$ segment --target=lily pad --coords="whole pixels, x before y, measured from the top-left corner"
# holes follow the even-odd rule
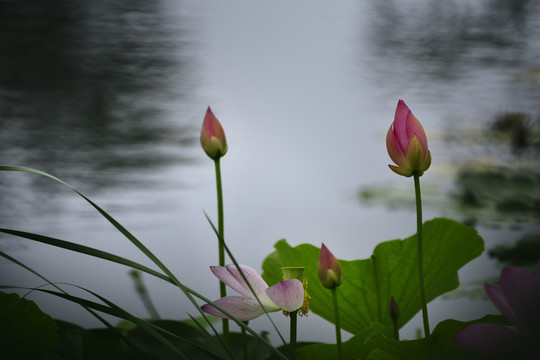
[[[59,344],[59,337],[57,333],[57,326],[54,320],[48,315],[41,311],[37,305],[32,301],[20,297],[16,293],[8,294],[0,292],[0,347],[2,354],[8,358],[14,358],[21,359],[32,358],[47,351],[53,350],[57,348]]]
[[[392,295],[400,307],[399,327],[405,325],[421,308],[419,295],[416,234],[404,240],[394,240],[381,243],[377,245],[370,259],[352,261],[340,260],[343,277],[343,284],[337,288],[341,328],[353,334],[359,333],[376,322],[388,327],[392,323],[387,310]],[[430,301],[445,293],[458,287],[459,283],[457,271],[467,263],[481,254],[484,249],[484,242],[475,229],[454,221],[440,218],[426,222],[423,226],[423,243],[425,286],[426,300]],[[317,276],[317,267],[320,248],[307,244],[302,244],[293,248],[283,239],[275,244],[276,251],[269,255],[263,262],[263,278],[269,283],[275,283],[281,280],[281,266],[306,266],[305,275],[308,281],[308,292],[311,297],[310,308],[316,314],[333,323],[334,315],[331,292],[322,286]]]
[[[343,359],[390,360],[415,360],[420,359],[445,360],[449,359],[460,360],[469,360],[478,359],[478,356],[463,351],[454,344],[453,337],[459,331],[473,324],[487,322],[503,324],[508,324],[503,316],[489,315],[483,318],[467,322],[463,322],[451,319],[445,320],[438,324],[432,334],[431,357],[428,356],[428,348],[426,339],[396,341],[392,336],[392,331],[390,327],[385,327],[380,324],[375,323],[369,328],[364,330],[347,341],[343,343]],[[337,360],[336,344],[315,344],[302,347],[297,352],[299,359],[320,360]]]
[[[479,359],[478,356],[467,352],[457,347],[453,340],[453,336],[460,331],[465,328],[476,323],[490,322],[495,323],[506,324],[506,320],[501,316],[488,315],[484,318],[467,322],[463,322],[451,319],[444,320],[438,324],[433,332],[431,339],[431,351],[428,350],[428,344],[426,339],[398,341],[388,337],[381,333],[377,333],[368,340],[364,346],[368,348],[369,354],[366,360],[410,360],[423,359],[444,360],[448,359],[463,360],[470,360]]]
[[[363,359],[367,357],[373,349],[373,347],[368,347],[365,345],[369,338],[375,334],[381,334],[385,337],[391,337],[393,333],[392,327],[382,325],[378,323],[373,323],[370,327],[365,329],[347,341],[342,344],[342,359]],[[336,344],[313,344],[298,348],[297,353],[298,359],[315,360],[325,360],[338,359]]]

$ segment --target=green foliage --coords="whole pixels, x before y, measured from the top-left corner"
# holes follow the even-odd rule
[[[346,359],[365,359],[374,348],[365,345],[369,338],[375,334],[380,334],[385,337],[391,337],[393,333],[392,326],[385,326],[379,323],[373,323],[370,327],[362,330],[356,335],[342,344],[343,358]],[[337,348],[335,344],[313,344],[302,347],[297,350],[298,359],[328,360],[337,359]]]
[[[102,301],[98,303],[70,295],[33,270],[0,251],[0,255],[16,263],[40,277],[60,291],[34,289],[80,304],[99,318],[95,310],[127,320],[116,328],[104,321],[107,328],[86,330],[69,323],[59,322],[58,333],[55,322],[36,308],[19,312],[19,306],[28,300],[0,297],[0,326],[0,341],[7,342],[1,346],[21,358],[47,353],[48,358],[107,358],[122,359],[143,358],[158,359],[195,358],[199,359],[243,358],[246,348],[248,358],[264,359],[285,358],[286,347],[281,351],[269,345],[268,340],[247,327],[247,348],[243,346],[240,334],[231,334],[231,342],[226,346],[212,325],[213,321],[201,312],[204,321],[193,319],[193,323],[167,320],[155,320],[145,321],[132,315],[113,303],[89,290],[82,289]],[[418,287],[416,235],[405,239],[383,242],[376,246],[371,257],[364,260],[340,261],[344,280],[338,291],[342,328],[356,335],[342,345],[344,358],[375,359],[402,359],[405,354],[411,359],[426,358],[428,348],[425,339],[398,342],[392,338],[391,320],[387,311],[390,298],[394,297],[400,308],[399,326],[406,324],[421,308]],[[430,301],[459,286],[457,272],[462,266],[481,254],[484,248],[483,240],[473,228],[447,219],[436,219],[423,224],[424,267],[426,299]],[[0,170],[29,172],[48,177],[71,188],[101,214],[121,233],[159,267],[159,272],[127,259],[92,248],[45,236],[8,229],[0,229],[3,233],[55,246],[131,267],[160,278],[177,286],[200,311],[194,296],[206,302],[211,301],[182,284],[156,256],[112,217],[81,193],[51,175],[32,169],[16,167],[0,166]],[[271,284],[281,280],[281,266],[304,266],[312,312],[334,323],[332,294],[318,281],[317,268],[320,248],[305,243],[293,248],[284,239],[275,244],[276,251],[266,258],[262,266],[264,279]],[[448,320],[438,325],[433,334],[431,348],[435,359],[449,358],[464,359],[470,358],[454,346],[452,336],[468,324]],[[336,357],[336,346],[327,344],[298,344],[299,359],[331,359]],[[211,327],[215,335],[205,330],[205,326]]]
[[[122,360],[143,358],[141,353],[135,353],[132,348],[128,348],[123,344],[121,335],[117,331],[108,328],[90,329],[85,329],[74,324],[56,319],[59,328],[60,344],[58,348],[53,351],[48,353],[46,358],[55,359],[117,359]]]
[[[394,240],[380,243],[376,247],[370,259],[349,261],[340,260],[344,280],[342,285],[337,288],[339,299],[341,328],[354,334],[358,334],[376,322],[389,327],[392,323],[387,311],[389,301],[392,295],[400,307],[399,326],[406,324],[421,308],[419,296],[416,249],[416,234],[404,240]],[[481,254],[484,249],[483,240],[473,228],[448,219],[434,219],[423,224],[423,243],[426,298],[430,301],[443,294],[458,287],[459,283],[457,272],[464,265]],[[310,305],[312,311],[333,323],[334,319],[331,293],[320,284],[317,275],[317,266],[320,249],[312,245],[302,244],[293,248],[284,239],[275,244],[276,251],[269,255],[263,262],[263,278],[269,283],[275,283],[281,280],[281,266],[306,266],[305,276],[308,280],[308,292],[311,296]]]
[[[34,302],[20,297],[16,293],[8,294],[0,292],[0,345],[1,353],[8,358],[13,357],[19,359],[31,358],[47,350],[52,350],[59,346],[59,338],[57,332],[57,326],[53,319],[48,315],[42,312]]]
[[[425,339],[396,341],[392,336],[391,329],[375,322],[370,328],[365,329],[343,344],[344,354],[344,359],[389,360],[415,360],[428,358],[428,345]],[[465,322],[449,319],[438,324],[431,337],[431,346],[432,360],[471,360],[479,358],[456,347],[453,341],[453,336],[461,330],[475,323],[490,322],[506,324],[506,320],[501,316],[489,315],[481,319]],[[298,359],[321,360],[328,360],[337,359],[336,344],[316,344],[302,347],[298,351]]]
[[[179,321],[183,323],[194,327],[198,327],[197,323],[205,325],[206,321],[201,317],[197,317],[193,318],[187,319]],[[137,327],[137,325],[131,321],[127,320],[121,320],[116,326],[117,328],[122,329],[129,330],[133,329]],[[217,322],[221,319],[217,317],[210,317],[208,318],[210,323],[215,323]],[[151,321],[156,319],[146,319],[146,321]]]
[[[64,185],[72,190],[86,201],[108,221],[158,267],[163,273],[158,272],[142,265],[116,255],[108,253],[92,248],[75,244],[70,242],[35,234],[9,229],[0,229],[1,232],[67,249],[84,254],[129,266],[152,275],[156,276],[177,286],[190,301],[205,320],[206,324],[210,327],[222,349],[222,353],[231,356],[230,351],[223,341],[207,316],[201,309],[194,296],[208,303],[212,303],[210,299],[205,297],[181,283],[167,267],[141,242],[123,226],[104,210],[83,194],[63,181],[43,171],[25,167],[0,165],[0,171],[14,171],[32,173],[49,178]],[[113,312],[115,316],[131,320],[165,345],[178,354],[181,358],[185,358],[181,352],[146,323],[142,320],[131,316],[122,309],[96,294],[86,290],[112,307],[108,308],[98,304],[94,304],[83,299],[77,299],[65,293],[46,291],[52,294],[78,303],[84,306],[90,305],[92,309],[100,311]],[[221,311],[228,316],[240,326],[245,328],[247,332],[274,351],[275,356],[282,359],[286,358],[267,341],[253,330],[232,316],[224,309],[217,307]],[[0,255],[16,263],[44,279],[46,279],[28,267],[0,251]]]
[[[85,329],[70,323],[57,320],[60,337],[60,347],[48,353],[49,358],[54,358],[53,355],[63,359],[74,359],[78,358],[91,359],[178,359],[178,355],[144,330],[134,325],[124,329],[109,329],[105,328]],[[151,323],[160,329],[168,332],[164,336],[182,353],[189,359],[221,359],[219,350],[212,346],[206,337],[197,327],[190,325],[184,321],[166,320],[152,320]],[[271,357],[272,351],[257,339],[247,335],[247,353],[249,359],[267,359]],[[237,333],[231,333],[230,348],[235,357],[241,359],[243,355],[243,350],[241,334]],[[191,343],[205,348],[206,352],[178,339],[180,338],[187,340]],[[136,349],[126,345],[126,341],[135,345]]]

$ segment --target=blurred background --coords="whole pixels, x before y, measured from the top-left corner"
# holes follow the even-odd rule
[[[411,236],[416,231],[412,180],[391,173],[384,140],[398,100],[403,98],[425,128],[434,163],[422,178],[425,221],[442,215],[475,226],[486,241],[486,252],[460,271],[461,289],[429,304],[431,326],[446,318],[467,320],[498,312],[483,296],[482,283],[495,280],[504,265],[532,266],[540,255],[540,2],[536,0],[433,1],[427,0],[328,1],[203,1],[159,0],[154,1],[0,0],[0,163],[42,169],[64,180],[98,203],[153,251],[187,285],[212,298],[218,298],[218,284],[208,268],[218,262],[217,241],[202,212],[216,218],[214,166],[199,146],[199,134],[206,108],[210,105],[225,129],[230,150],[222,160],[226,240],[239,261],[258,269],[276,241],[285,237],[292,245],[324,242],[339,259],[367,259],[378,242]],[[0,177],[0,227],[39,233],[108,251],[154,267],[138,250],[74,192],[50,180],[31,174],[1,172]],[[136,315],[148,317],[126,268],[29,241],[1,234],[0,249],[54,281],[78,284],[102,295]],[[144,279],[161,317],[181,320],[198,313],[176,288],[145,275]],[[30,295],[51,316],[89,327],[103,326],[79,307],[50,296]],[[333,327],[313,314],[299,321],[299,340],[332,341]],[[0,283],[34,287],[43,281],[3,258],[0,262]],[[418,315],[403,329],[403,338],[413,338],[422,321]],[[273,341],[277,339],[266,319],[249,322],[258,331],[268,330]],[[287,320],[278,314],[273,316],[286,334]]]

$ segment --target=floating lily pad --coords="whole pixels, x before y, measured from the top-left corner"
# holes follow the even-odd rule
[[[428,347],[425,339],[396,341],[392,336],[392,332],[387,328],[375,323],[369,328],[356,335],[343,344],[343,359],[380,360],[414,360],[431,358],[433,360],[473,360],[479,358],[460,349],[453,343],[453,336],[461,330],[473,324],[486,322],[502,324],[508,324],[502,316],[489,315],[484,318],[467,322],[463,322],[450,319],[443,321],[437,325],[433,332],[432,337],[431,357],[428,356]],[[298,360],[337,360],[336,344],[316,344],[306,346],[298,349]]]
[[[340,260],[343,277],[343,284],[337,288],[340,311],[341,327],[346,331],[356,334],[371,326],[374,321],[388,327],[392,323],[387,311],[389,301],[392,295],[400,307],[399,326],[406,324],[421,308],[419,295],[416,234],[404,240],[393,240],[378,244],[370,259],[352,261]],[[446,219],[435,219],[425,223],[423,227],[424,241],[423,246],[426,299],[430,301],[443,294],[458,287],[459,283],[457,272],[461,267],[481,254],[484,248],[483,241],[474,228]],[[276,251],[269,255],[263,262],[263,278],[269,283],[275,283],[281,280],[281,266],[305,266],[305,276],[308,281],[308,292],[311,296],[310,305],[312,311],[329,321],[334,323],[334,313],[331,292],[322,286],[317,276],[317,266],[320,249],[312,245],[302,244],[293,248],[284,239],[275,244]]]
[[[0,292],[0,356],[6,356],[6,358],[22,359],[33,358],[47,351],[56,349],[59,344],[59,337],[57,333],[57,326],[54,320],[48,315],[41,311],[37,305],[32,301],[25,299],[14,293],[8,294]]]
[[[540,234],[529,234],[518,240],[516,244],[510,246],[500,245],[489,251],[489,255],[506,264],[510,264],[513,266],[529,266],[532,270],[535,267],[540,257]]]

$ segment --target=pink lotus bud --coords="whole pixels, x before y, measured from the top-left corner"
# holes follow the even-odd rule
[[[386,140],[387,150],[391,158],[397,166],[389,165],[390,169],[396,173],[403,176],[410,177],[416,171],[420,177],[430,166],[431,162],[431,156],[428,147],[426,135],[422,126],[407,106],[403,100],[399,100],[396,110],[394,121],[388,131]]]
[[[331,253],[323,243],[321,249],[318,266],[318,275],[320,280],[324,287],[329,289],[333,289],[341,285],[343,279],[342,277],[340,264],[333,254]]]
[[[392,321],[397,321],[399,316],[399,309],[398,305],[394,299],[395,298],[391,297],[388,308],[388,312]]]
[[[228,149],[224,131],[220,123],[213,113],[210,107],[208,107],[204,120],[201,133],[201,144],[205,152],[210,158],[215,160],[220,158],[225,155]]]

